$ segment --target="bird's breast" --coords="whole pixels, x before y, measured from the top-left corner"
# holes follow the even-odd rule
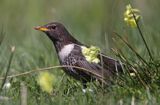
[[[67,45],[66,45],[60,50],[58,54],[60,59],[61,59],[62,62],[66,57],[68,57],[70,53],[71,53],[74,48],[75,45],[73,44],[69,44]]]

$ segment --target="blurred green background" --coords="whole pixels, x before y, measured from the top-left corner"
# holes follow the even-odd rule
[[[24,46],[33,47],[38,47],[36,43],[40,43],[45,47],[50,45],[48,39],[43,35],[38,35],[42,33],[34,31],[33,28],[34,26],[41,25],[54,21],[58,21],[64,24],[71,33],[78,39],[83,42],[87,44],[91,44],[99,46],[106,51],[110,49],[107,48],[112,44],[111,37],[112,32],[116,31],[117,32],[122,33],[126,30],[128,30],[123,20],[123,15],[126,5],[130,2],[127,0],[123,1],[109,0],[98,0],[100,1],[94,0],[67,0],[69,1],[61,0],[62,1],[56,0],[33,0],[35,1],[29,0],[18,0],[14,1],[6,0],[0,0],[0,11],[1,15],[0,18],[1,28],[6,34],[5,40],[11,45],[16,45],[16,48]],[[150,33],[155,32],[153,33],[159,32],[159,24],[156,23],[159,21],[159,16],[158,12],[159,6],[159,1],[153,2],[142,0],[140,1],[136,0],[132,3],[134,8],[138,8],[141,12],[143,19],[144,24],[148,35],[148,30]],[[136,39],[136,42],[138,39],[138,35],[129,34],[131,37]]]
[[[1,12],[0,21],[0,26],[1,32],[5,34],[5,37],[3,42],[3,46],[1,46],[1,52],[1,56],[7,56],[7,50],[11,46],[16,46],[17,53],[19,52],[18,56],[21,57],[24,53],[29,54],[33,56],[34,52],[35,56],[43,55],[43,56],[48,55],[53,57],[52,49],[52,45],[50,40],[42,33],[36,31],[32,28],[38,25],[43,25],[53,21],[57,21],[63,23],[69,31],[75,37],[82,42],[86,44],[99,46],[103,51],[109,55],[113,55],[110,49],[113,47],[112,34],[114,32],[116,32],[126,36],[129,40],[132,45],[136,46],[137,50],[144,55],[146,52],[144,46],[143,48],[143,43],[136,30],[132,29],[125,24],[123,20],[123,16],[125,9],[125,5],[129,4],[129,0],[122,1],[114,0],[80,0],[47,0],[48,1],[42,0],[17,0],[13,1],[7,0],[0,0],[0,14]],[[149,46],[154,49],[153,53],[157,55],[159,50],[159,35],[159,31],[160,31],[158,22],[159,20],[159,1],[154,2],[142,0],[140,1],[136,0],[131,2],[134,8],[138,8],[141,12],[143,26],[145,37],[147,41]],[[7,57],[1,57],[4,62]],[[55,59],[52,58],[53,61],[58,58],[54,57]],[[48,63],[52,64],[51,59]],[[29,57],[26,58],[29,59]]]
[[[33,0],[35,1],[29,0],[18,0],[14,1],[6,0],[0,0],[0,11],[1,15],[0,18],[1,28],[6,34],[5,40],[7,40],[7,45],[15,45],[17,49],[20,47],[36,47],[34,48],[41,47],[49,47],[50,45],[49,40],[43,35],[38,34],[43,34],[32,29],[34,26],[41,25],[54,21],[58,21],[64,24],[66,27],[76,38],[85,43],[99,46],[105,51],[109,53],[110,46],[112,46],[111,36],[112,32],[124,33],[126,30],[130,32],[129,37],[133,38],[133,43],[139,41],[138,35],[132,35],[133,31],[131,32],[126,26],[123,20],[123,14],[126,6],[129,2],[129,0],[120,1],[116,0],[98,0],[100,1],[94,0],[66,0],[68,1],[63,0],[59,1],[60,0]],[[153,2],[142,0],[140,1],[136,0],[131,3],[134,7],[139,9],[143,18],[143,23],[145,26],[146,33],[152,33],[149,36],[155,37],[159,35],[156,32],[159,32],[159,24],[157,23],[159,20],[159,11],[158,13],[159,5],[159,1]],[[156,33],[156,36],[152,34]]]
[[[132,29],[126,25],[123,20],[123,15],[126,7],[129,3],[132,4],[133,8],[138,8],[141,12],[142,19],[141,24],[144,35],[147,42],[151,51],[155,58],[159,59],[160,41],[159,43],[160,36],[159,9],[160,1],[156,0],[152,1],[140,0],[129,1],[129,0],[69,0],[0,0],[0,40],[4,39],[0,47],[0,74],[4,74],[8,64],[8,60],[10,55],[10,47],[15,45],[16,49],[15,54],[12,62],[11,69],[9,74],[22,72],[33,69],[42,67],[46,67],[55,65],[59,65],[56,54],[51,41],[45,36],[45,34],[34,30],[33,27],[51,22],[57,21],[63,23],[72,35],[80,41],[86,44],[91,45],[99,46],[103,51],[105,53],[111,56],[116,57],[112,53],[111,48],[116,46],[112,40],[113,32],[117,32],[127,39],[132,46],[143,56],[147,58],[148,54],[145,48],[137,30],[136,29]],[[127,57],[131,59],[135,59],[134,57],[123,44],[118,46],[124,50]],[[29,86],[33,83],[29,83],[30,79],[34,79],[34,74],[33,77],[20,78],[23,80],[28,81]],[[58,74],[61,78],[61,71],[53,71]]]

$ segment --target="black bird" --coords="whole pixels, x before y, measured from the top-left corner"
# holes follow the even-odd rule
[[[65,65],[70,66],[70,67],[64,67],[63,70],[69,75],[82,82],[84,87],[86,87],[86,83],[96,79],[103,83],[107,84],[110,80],[111,78],[115,77],[115,76],[117,73],[122,71],[122,66],[120,62],[101,53],[97,56],[100,60],[100,62],[98,63],[91,63],[87,61],[85,57],[82,53],[82,46],[88,47],[77,40],[73,37],[61,23],[56,22],[52,22],[42,26],[35,27],[36,30],[39,30],[45,33],[50,39],[53,43],[55,47],[59,60],[61,65]],[[75,67],[71,67],[72,66],[77,66]],[[76,67],[80,67],[80,68],[76,68]],[[81,68],[85,68],[83,69],[79,69]]]

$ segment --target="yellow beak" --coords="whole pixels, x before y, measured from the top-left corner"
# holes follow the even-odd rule
[[[38,26],[33,28],[36,30],[45,31],[47,31],[50,29],[44,27]]]

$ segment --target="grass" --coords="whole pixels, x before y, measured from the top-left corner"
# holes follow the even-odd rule
[[[17,105],[21,104],[21,95],[22,83],[27,89],[27,101],[28,105],[54,105],[52,104],[65,105],[67,104],[72,105],[112,105],[117,104],[121,105],[125,104],[138,105],[156,105],[160,104],[160,93],[159,89],[160,83],[160,74],[159,70],[160,64],[159,53],[160,49],[159,48],[160,44],[159,39],[159,15],[155,9],[159,9],[158,1],[150,3],[151,2],[142,1],[143,3],[136,1],[132,3],[135,7],[140,9],[143,17],[143,21],[140,25],[141,31],[154,60],[151,60],[147,50],[139,34],[139,30],[129,28],[123,21],[123,12],[128,1],[124,1],[114,2],[110,0],[76,1],[69,0],[68,2],[63,0],[62,1],[54,0],[47,1],[39,0],[32,1],[30,0],[25,1],[19,0],[14,1],[2,0],[0,4],[0,13],[3,14],[0,18],[0,68],[1,66],[0,77],[6,77],[6,75],[13,75],[30,72],[26,75],[23,75],[6,79],[5,82],[11,83],[11,87],[8,89],[3,87],[0,93],[0,105]],[[39,73],[38,71],[30,73],[31,70],[38,70],[41,68],[51,67],[59,65],[55,51],[52,47],[52,43],[43,33],[35,32],[32,27],[46,23],[50,21],[61,21],[74,36],[75,37],[86,44],[99,46],[104,52],[111,56],[121,60],[126,65],[124,69],[125,73],[117,76],[112,85],[104,89],[96,82],[86,84],[95,91],[91,92],[84,93],[82,91],[82,85],[78,82],[69,77],[59,68],[52,68],[48,70],[51,73],[56,77],[56,82],[53,86],[54,90],[52,94],[49,94],[40,89],[36,79]],[[12,59],[11,46],[15,46],[14,54]],[[134,75],[130,75],[129,70],[132,68]],[[0,86],[2,87],[4,80],[0,80]],[[119,36],[115,35],[113,32],[117,32]],[[152,3],[152,7],[147,5]],[[110,40],[114,37],[114,41]],[[144,7],[140,5],[145,4]],[[152,14],[149,16],[146,14]],[[113,51],[110,50],[112,47]],[[151,11],[146,12],[147,10]]]

